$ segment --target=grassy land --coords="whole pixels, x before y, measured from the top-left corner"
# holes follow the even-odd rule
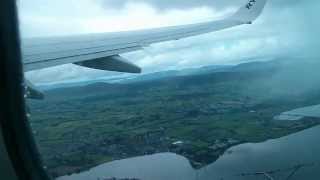
[[[43,156],[44,161],[53,176],[57,176],[77,172],[102,163],[125,158],[168,151],[177,153],[187,157],[195,168],[199,168],[213,162],[231,146],[245,142],[260,142],[268,139],[281,137],[316,125],[320,122],[312,119],[306,119],[297,122],[289,121],[274,121],[273,117],[285,111],[304,106],[320,103],[320,91],[312,90],[305,92],[290,91],[273,85],[280,82],[270,78],[277,72],[273,71],[258,72],[231,72],[168,78],[147,82],[140,82],[118,85],[99,83],[80,88],[73,88],[53,90],[48,92],[44,101],[31,101],[32,117],[30,121],[35,133],[36,140]],[[172,144],[181,140],[183,144]]]

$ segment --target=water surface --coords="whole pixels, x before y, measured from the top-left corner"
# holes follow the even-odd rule
[[[193,169],[187,159],[181,156],[171,153],[164,153],[127,159],[104,164],[98,166],[88,171],[58,178],[58,180],[96,180],[99,178],[111,177],[126,178],[138,178],[142,180],[210,180],[216,179],[219,180],[225,179],[230,180],[257,180],[266,178],[259,176],[250,176],[242,177],[238,175],[244,173],[282,169],[288,168],[298,164],[315,163],[320,163],[320,145],[319,141],[320,133],[320,125],[285,137],[260,143],[249,143],[236,146],[231,148],[215,162],[201,169],[197,170]],[[291,180],[299,180],[303,179],[312,180],[320,180],[320,166],[302,167]],[[290,173],[290,171],[278,173],[275,176],[276,179],[282,179]]]

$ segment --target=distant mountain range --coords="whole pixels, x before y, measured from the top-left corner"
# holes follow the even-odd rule
[[[196,68],[190,68],[178,70],[172,70],[156,72],[145,74],[138,75],[132,74],[131,74],[127,76],[111,77],[112,78],[107,77],[103,77],[98,79],[94,79],[85,81],[71,82],[60,83],[47,85],[39,85],[39,88],[43,90],[48,90],[55,89],[72,87],[85,86],[90,84],[101,83],[99,82],[110,83],[130,83],[155,80],[165,78],[179,76],[184,76],[195,75],[206,74],[214,72],[225,72],[230,70],[230,69],[235,66],[229,65],[215,65],[211,66],[207,66]]]
[[[215,73],[228,72],[269,72],[275,70],[283,70],[300,71],[296,68],[310,69],[320,67],[320,63],[317,59],[311,58],[274,58],[273,60],[267,61],[256,61],[247,63],[243,63],[238,65],[219,65],[207,66],[196,68],[190,68],[178,70],[171,70],[151,73],[138,75],[133,75],[114,77],[103,77],[98,79],[94,79],[86,81],[72,82],[61,83],[50,85],[41,85],[38,87],[44,91],[55,89],[85,86],[98,83],[124,84],[128,84],[132,83],[152,81],[174,77],[179,77],[199,75],[203,75]],[[297,72],[291,75],[297,75]],[[285,68],[289,66],[291,68]],[[312,74],[319,72],[317,71]]]

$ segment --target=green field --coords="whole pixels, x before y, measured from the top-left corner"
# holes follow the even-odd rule
[[[306,82],[302,79],[282,81],[287,73],[277,66],[264,65],[257,71],[251,69],[249,64],[236,67],[237,71],[217,72],[188,76],[173,76],[150,81],[131,82],[120,84],[97,83],[83,87],[63,88],[47,91],[45,101],[29,101],[32,114],[30,121],[44,162],[53,176],[57,176],[81,171],[105,162],[148,154],[167,152],[173,152],[187,157],[196,169],[212,163],[230,147],[245,142],[259,142],[284,136],[320,124],[316,119],[306,118],[300,121],[274,121],[273,117],[285,111],[301,107],[320,103],[320,88],[316,87],[303,90],[299,84]],[[307,87],[307,83],[302,87]]]

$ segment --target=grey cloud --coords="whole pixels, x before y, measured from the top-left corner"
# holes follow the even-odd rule
[[[236,0],[232,1],[218,0],[186,0],[137,0],[105,0],[104,3],[109,6],[120,7],[124,6],[127,3],[134,3],[139,2],[139,3],[143,2],[144,3],[149,4],[158,9],[171,9],[192,8],[201,6],[218,7],[223,7],[231,5],[238,4],[245,1],[246,0]]]
[[[246,3],[249,0],[195,0],[102,0],[102,3],[107,7],[120,8],[124,7],[127,3],[145,3],[150,5],[156,9],[162,10],[175,9],[185,9],[205,6],[218,9],[232,7],[239,6]],[[269,0],[271,5],[272,6],[277,8],[278,7],[283,8],[291,6],[296,4],[302,2],[302,0]]]

